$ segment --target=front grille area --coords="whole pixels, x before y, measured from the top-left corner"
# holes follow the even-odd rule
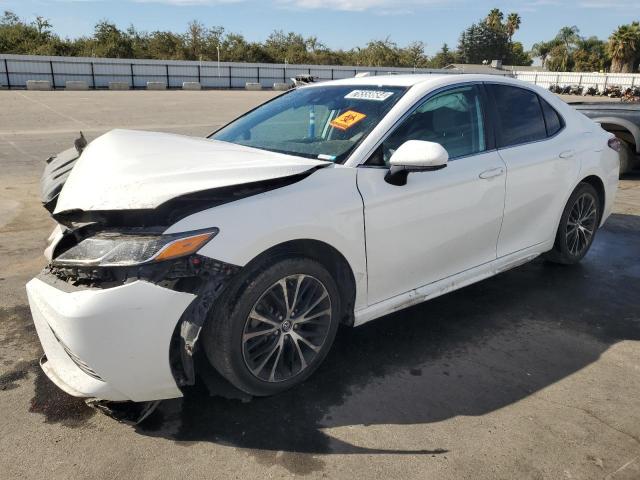
[[[104,380],[90,367],[68,348],[60,339],[52,328],[51,330],[54,336],[59,343],[70,358],[84,373],[97,380],[104,382]]]

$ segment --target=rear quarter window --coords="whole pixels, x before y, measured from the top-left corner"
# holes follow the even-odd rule
[[[540,103],[542,107],[548,137],[549,136],[553,136],[563,128],[564,124],[561,117],[557,112],[550,104],[540,97]]]
[[[493,98],[497,116],[496,121],[496,128],[498,147],[506,147],[544,139],[548,136],[544,118],[538,95],[529,90],[511,86],[495,85],[487,85]]]

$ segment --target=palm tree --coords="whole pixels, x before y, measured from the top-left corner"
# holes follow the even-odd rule
[[[505,24],[507,34],[510,42],[512,41],[512,37],[519,28],[521,23],[521,17],[516,13],[510,13],[507,18],[506,25]]]
[[[640,52],[640,24],[634,21],[632,24],[619,26],[618,28],[609,38],[607,49],[612,61],[611,66],[611,71],[615,73],[627,73],[632,72],[635,61]]]
[[[532,46],[532,52],[534,56],[540,57],[542,63],[542,67],[544,70],[546,63],[547,59],[552,49],[556,46],[556,42],[552,41],[545,41],[536,43]]]
[[[568,26],[562,27],[556,37],[556,40],[564,45],[564,52],[562,62],[562,71],[567,71],[568,70],[571,57],[576,42],[580,40],[579,32],[579,28],[575,25],[570,27]]]
[[[556,37],[556,39],[562,42],[567,50],[571,50],[571,45],[576,42],[579,38],[579,28],[575,25],[570,27],[566,26],[561,28]]]
[[[485,20],[486,24],[493,30],[501,30],[503,27],[502,23],[503,17],[503,13],[497,8],[495,8],[490,11]]]

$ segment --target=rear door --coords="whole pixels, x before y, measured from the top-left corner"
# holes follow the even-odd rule
[[[567,195],[567,185],[571,184],[576,174],[576,154],[570,138],[564,134],[564,120],[549,104],[532,90],[504,84],[486,84],[491,98],[495,120],[498,151],[507,168],[504,217],[497,247],[497,256],[501,257],[520,250],[549,241],[554,238],[558,219]]]

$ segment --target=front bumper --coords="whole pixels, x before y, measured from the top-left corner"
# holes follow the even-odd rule
[[[168,289],[143,280],[139,280],[109,289],[90,288],[65,291],[36,278],[27,283],[27,292],[34,323],[45,353],[41,364],[44,372],[60,388],[71,395],[117,401],[144,401],[180,397],[182,394],[173,377],[169,359],[170,343],[175,328],[181,316],[196,296],[192,294]]]

